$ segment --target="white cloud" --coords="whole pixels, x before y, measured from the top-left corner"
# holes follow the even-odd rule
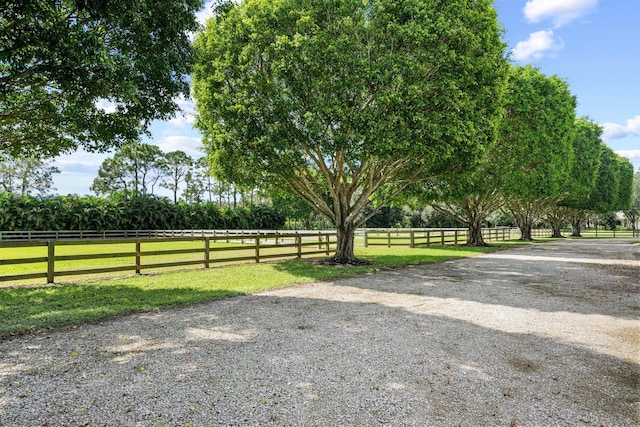
[[[640,150],[618,150],[620,151],[616,151],[616,154],[629,159],[631,160],[640,161]]]
[[[191,127],[195,121],[195,115],[189,113],[185,113],[181,114],[179,113],[167,122],[172,126],[180,128],[190,125]]]
[[[623,138],[629,136],[640,136],[640,115],[638,115],[626,121],[626,125],[622,125],[614,123],[603,123],[603,140],[618,139]]]
[[[194,157],[199,157],[203,156],[201,139],[199,138],[177,135],[175,136],[167,136],[162,138],[161,142],[156,145],[164,152],[170,152],[180,150]]]
[[[182,95],[174,99],[182,111],[176,114],[177,115],[168,121],[171,126],[180,128],[188,125],[192,126],[195,121],[195,105],[193,100],[184,98]]]
[[[117,103],[112,102],[107,99],[102,98],[102,99],[97,100],[95,103],[96,108],[105,112],[105,113],[110,114],[115,112],[117,108]]]
[[[547,52],[551,52],[559,50],[563,48],[563,42],[554,40],[554,34],[552,30],[543,30],[530,34],[527,40],[518,42],[516,46],[513,50],[513,58],[517,61],[526,61],[530,59],[539,59]]]
[[[551,20],[556,28],[563,26],[577,19],[594,11],[598,4],[598,0],[528,0],[524,8],[524,14],[526,19],[532,23],[537,23],[546,20]]]
[[[196,14],[197,21],[202,25],[206,25],[206,21],[211,17],[213,16],[213,12],[212,8],[213,4],[213,0],[207,0],[209,1],[205,1],[204,8],[199,11]]]

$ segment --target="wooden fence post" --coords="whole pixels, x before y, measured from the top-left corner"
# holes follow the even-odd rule
[[[389,230],[387,230],[387,238],[388,248],[392,247],[391,246],[391,231]]]
[[[427,243],[427,247],[430,247],[431,231],[429,230],[428,229],[426,233]]]
[[[364,246],[365,248],[368,247],[368,232],[366,228],[364,230]]]
[[[454,245],[457,246],[458,244],[458,231],[456,228],[454,231]]]
[[[210,265],[210,238],[205,236],[204,241],[204,267],[209,269]]]
[[[410,247],[413,248],[415,247],[415,235],[413,230],[410,230]]]
[[[141,240],[137,239],[135,244],[136,252],[135,262],[136,264],[136,274],[141,274]]]
[[[442,228],[440,229],[441,235],[441,245],[444,246],[445,246],[445,232]]]
[[[325,235],[326,239],[326,255],[329,256],[330,254],[330,238],[329,234],[327,234]]]
[[[255,238],[255,255],[256,263],[259,263],[260,261],[260,237],[259,233],[258,233]]]
[[[47,257],[47,283],[49,284],[54,283],[55,269],[55,241],[47,241],[48,252]]]
[[[301,259],[302,253],[302,239],[300,234],[296,230],[295,240],[297,247],[297,258],[300,259]]]

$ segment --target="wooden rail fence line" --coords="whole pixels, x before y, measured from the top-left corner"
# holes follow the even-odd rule
[[[448,245],[456,245],[466,243],[468,230],[465,228],[452,228],[450,229],[366,229],[363,231],[364,235],[364,246],[385,246],[389,247],[396,246],[402,246],[417,247],[437,245],[441,246]],[[509,227],[499,228],[486,228],[482,230],[483,237],[486,241],[507,240],[511,238],[512,233]]]
[[[0,275],[0,282],[27,280],[45,278],[48,283],[54,283],[55,277],[83,275],[133,271],[138,274],[147,269],[201,265],[208,269],[212,264],[251,261],[258,263],[266,259],[298,257],[321,254],[329,256],[335,250],[336,232],[321,231],[312,233],[256,233],[252,235],[246,232],[235,235],[224,235],[197,237],[83,239],[7,241],[0,241],[0,248],[14,248],[47,247],[47,256],[11,259],[0,259],[0,265],[21,265],[39,263],[46,263],[46,271],[32,273],[8,275]],[[134,251],[91,254],[56,255],[56,247],[65,246],[108,245],[115,244],[135,244]],[[60,271],[56,270],[56,262],[67,261],[80,261],[104,259],[110,258],[132,258],[131,265]],[[196,242],[201,241],[204,245],[199,248],[148,250],[143,250],[143,244],[163,242]],[[144,257],[175,255],[181,254],[201,254],[200,259],[143,263]],[[210,243],[225,242],[223,247],[215,247]],[[223,256],[228,252],[235,256]],[[212,254],[224,254],[213,258]],[[279,249],[274,254],[273,249]]]

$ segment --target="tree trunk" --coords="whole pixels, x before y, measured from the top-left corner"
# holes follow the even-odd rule
[[[474,220],[468,223],[467,245],[472,246],[488,246],[484,241],[482,235],[482,218],[479,214]]]
[[[335,255],[328,259],[329,263],[346,264],[358,263],[354,251],[354,230],[353,224],[337,225],[337,239]]]
[[[581,228],[586,216],[585,214],[579,211],[575,211],[568,217],[570,224],[571,222],[572,230],[571,237],[581,237]]]
[[[571,236],[574,237],[582,237],[581,234],[581,222],[583,221],[575,221],[577,222],[572,222],[572,232]]]
[[[562,224],[560,223],[554,222],[550,224],[552,229],[552,233],[551,237],[554,238],[562,238],[561,226]]]
[[[521,238],[518,240],[527,241],[533,241],[532,234],[531,229],[532,231],[532,224],[530,221],[526,220],[521,223],[518,224],[521,234]]]

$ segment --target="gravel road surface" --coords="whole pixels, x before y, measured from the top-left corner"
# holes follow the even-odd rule
[[[129,316],[98,324],[0,342],[0,426],[512,426],[639,426],[640,418],[640,247],[629,240],[572,240],[537,244],[473,258],[403,268],[327,283],[317,283],[150,314]]]

